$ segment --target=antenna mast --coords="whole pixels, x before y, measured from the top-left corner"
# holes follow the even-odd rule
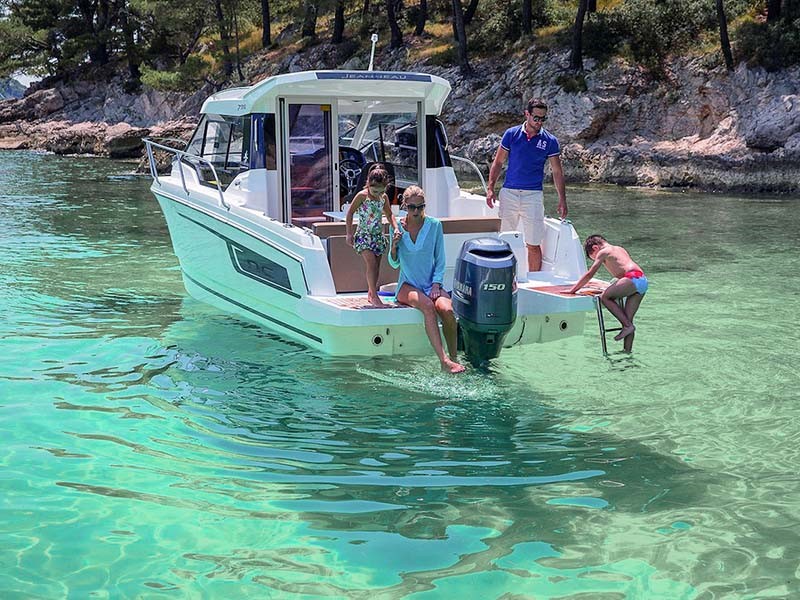
[[[371,71],[373,70],[374,57],[376,45],[378,40],[378,36],[375,32],[371,36],[372,47],[371,48],[370,60],[368,70]]]

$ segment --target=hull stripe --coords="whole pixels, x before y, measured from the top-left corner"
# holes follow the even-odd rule
[[[199,282],[184,272],[182,273],[185,277],[194,284],[206,291],[226,301],[261,318],[269,321],[314,341],[322,345],[321,338],[300,329],[252,308],[228,297],[218,292]]]

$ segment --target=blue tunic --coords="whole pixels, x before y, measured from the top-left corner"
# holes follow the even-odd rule
[[[539,134],[528,139],[523,125],[510,128],[504,133],[501,143],[502,148],[509,152],[508,166],[503,186],[508,189],[533,190],[543,190],[544,166],[549,157],[561,154],[558,139],[542,127]]]
[[[442,284],[446,264],[443,231],[441,222],[435,218],[426,216],[423,225],[417,235],[416,243],[412,241],[409,233],[403,229],[402,223],[398,222],[398,228],[404,233],[397,246],[397,260],[393,259],[391,251],[388,256],[389,264],[394,268],[400,268],[397,290],[405,283],[423,291],[426,295],[430,293],[433,283]]]

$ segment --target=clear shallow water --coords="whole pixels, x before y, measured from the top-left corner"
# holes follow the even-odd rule
[[[588,187],[570,189],[571,217],[581,236],[598,231],[628,248],[650,277],[651,289],[640,311],[634,355],[602,357],[593,321],[581,339],[506,351],[490,370],[453,378],[438,373],[433,358],[354,361],[327,358],[193,301],[184,292],[164,222],[145,179],[125,177],[129,165],[94,159],[5,152],[0,163],[0,596],[4,598],[316,598],[549,598],[791,598],[800,595],[800,408],[798,401],[798,200],[787,198],[750,198]]]

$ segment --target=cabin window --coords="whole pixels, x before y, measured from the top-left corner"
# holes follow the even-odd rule
[[[403,188],[419,182],[417,135],[417,117],[415,113],[406,113],[376,114],[372,116],[361,146],[363,154],[368,162],[377,162],[386,163],[392,166],[397,180]]]
[[[207,114],[203,118],[187,148],[187,152],[204,158],[214,166],[213,170],[204,162],[198,162],[195,166],[200,174],[201,182],[210,185],[216,185],[215,172],[220,184],[225,187],[241,172],[250,168],[251,115],[239,117]]]

